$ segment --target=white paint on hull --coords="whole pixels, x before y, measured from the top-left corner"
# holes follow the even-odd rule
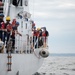
[[[12,60],[11,71],[7,71],[8,69],[8,64],[7,66],[8,60],[7,56],[9,55],[5,54],[0,54],[0,75],[17,75],[17,73],[20,75],[31,75],[37,71],[39,69],[43,62],[43,58],[40,59],[38,58],[33,54],[11,54],[12,58],[10,59]]]

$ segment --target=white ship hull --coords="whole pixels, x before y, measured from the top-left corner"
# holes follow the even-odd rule
[[[5,54],[0,54],[0,75],[31,75],[37,71],[39,69],[43,62],[43,61],[42,57],[41,59],[37,58],[34,54],[11,54],[12,58],[11,59],[11,64],[12,62],[11,67],[11,71],[8,71],[8,67],[7,62],[8,64],[8,60],[7,56],[9,55]],[[37,67],[37,65],[38,65],[38,66]]]

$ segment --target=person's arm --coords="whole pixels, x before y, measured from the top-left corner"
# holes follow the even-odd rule
[[[21,36],[23,35],[20,33],[16,30],[15,30],[17,34],[19,34]]]

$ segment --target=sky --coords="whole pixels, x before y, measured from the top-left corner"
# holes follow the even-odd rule
[[[75,53],[75,0],[29,0],[29,10],[32,16],[31,18],[33,19],[36,25],[36,27],[43,27],[45,26],[49,32],[48,42],[49,48],[49,52],[52,53]]]

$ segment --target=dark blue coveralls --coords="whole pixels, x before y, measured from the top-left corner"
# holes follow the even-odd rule
[[[12,27],[12,29],[13,31],[11,36],[12,40],[12,46],[14,49],[15,41],[15,30],[17,30],[17,26],[16,26]]]
[[[1,24],[3,21],[0,17],[0,38],[2,41],[2,24]]]

